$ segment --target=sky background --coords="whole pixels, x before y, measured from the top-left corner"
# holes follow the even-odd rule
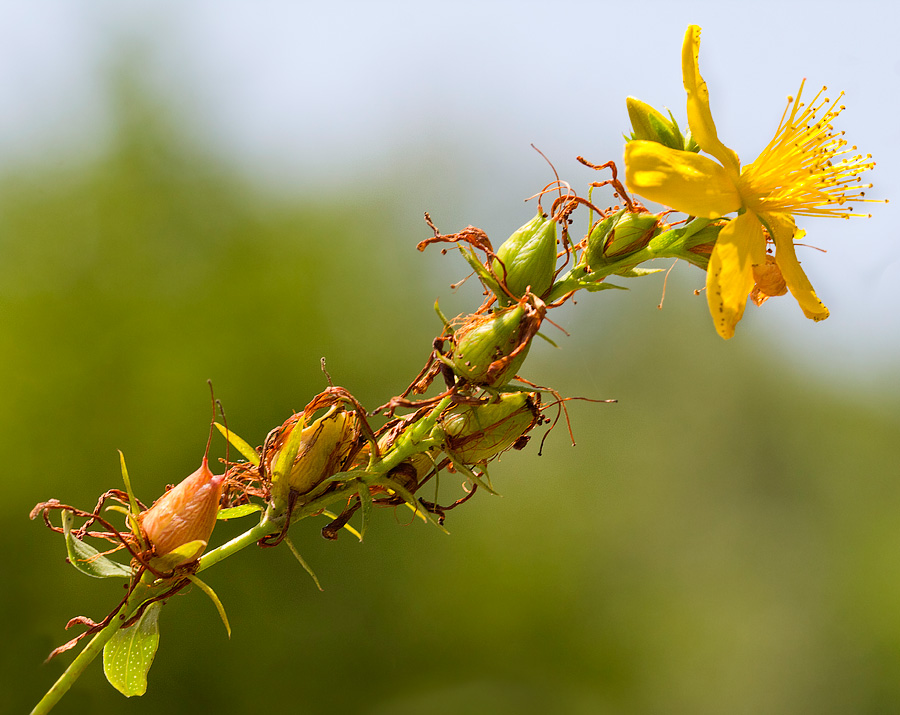
[[[594,178],[573,160],[579,153],[598,163],[621,156],[621,134],[628,129],[624,98],[632,94],[685,120],[678,51],[687,23],[702,25],[701,69],[710,86],[713,113],[723,140],[749,162],[772,136],[785,103],[805,76],[811,89],[821,84],[846,92],[847,109],[838,122],[851,141],[877,159],[872,197],[897,197],[896,91],[900,82],[900,49],[896,40],[900,10],[892,3],[757,2],[752,12],[724,3],[654,3],[560,2],[553,5],[525,2],[235,3],[201,2],[76,2],[2,3],[0,15],[0,162],[8,168],[31,158],[62,166],[101,149],[112,131],[107,90],[110,71],[125,55],[193,144],[218,156],[270,190],[308,195],[340,188],[352,176],[380,189],[384,175],[401,169],[394,190],[414,218],[429,209],[446,232],[472,223],[494,235],[510,231],[531,213],[519,204],[552,178],[547,166],[529,144],[536,145],[577,189]],[[839,371],[850,384],[864,382],[871,368],[892,365],[900,352],[900,313],[895,288],[900,278],[890,206],[872,205],[872,220],[802,220],[811,244],[827,251],[801,250],[800,259],[833,317],[819,326],[805,320],[788,298],[769,302],[763,322],[751,308],[739,330],[767,342],[797,367]]]

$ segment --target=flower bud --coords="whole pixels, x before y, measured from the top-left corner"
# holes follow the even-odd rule
[[[473,315],[453,336],[454,347],[447,362],[458,376],[475,385],[501,386],[513,378],[527,355],[531,340],[536,333],[546,310],[542,303],[537,309],[524,300],[517,304],[486,315]]]
[[[645,140],[657,142],[673,149],[695,152],[699,151],[699,147],[691,137],[689,132],[683,135],[670,111],[668,119],[651,106],[633,97],[627,97],[626,102],[627,110],[632,124],[633,132],[629,140]]]
[[[215,525],[224,481],[224,475],[214,475],[210,470],[205,456],[200,468],[165,493],[148,509],[139,515],[138,520],[143,533],[153,548],[155,556],[162,557],[192,542],[199,542],[195,553],[183,555],[177,562],[168,564],[172,567],[197,559],[205,549]]]
[[[271,492],[274,500],[286,499],[288,493],[305,494],[329,477],[341,470],[343,462],[353,448],[358,432],[358,419],[355,412],[332,407],[326,414],[301,429],[299,447],[288,471],[281,475],[275,468],[294,431],[301,422],[302,414],[295,415],[286,422],[271,443],[265,459],[272,479]]]
[[[445,450],[460,462],[470,465],[485,462],[511,447],[536,425],[540,418],[538,393],[513,392],[501,394],[498,400],[480,405],[457,404],[442,414],[440,422],[446,435]]]
[[[709,259],[720,232],[727,224],[727,220],[723,219],[711,223],[704,219],[696,219],[680,227],[659,233],[652,238],[648,245],[650,250],[660,257],[668,257],[682,259],[704,270],[708,267]]]
[[[608,265],[616,259],[635,252],[645,247],[661,225],[659,219],[655,214],[629,212],[624,209],[596,223],[588,237],[586,256],[588,265],[593,269]]]
[[[498,280],[503,283],[516,298],[521,298],[528,288],[535,296],[542,297],[551,287],[555,273],[557,257],[557,241],[556,222],[545,217],[539,212],[537,216],[514,232],[498,249],[491,270]],[[509,295],[497,295],[502,305],[510,303]]]

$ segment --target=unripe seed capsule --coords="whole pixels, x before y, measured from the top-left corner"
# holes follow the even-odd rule
[[[440,422],[446,436],[445,449],[461,462],[471,465],[485,462],[511,447],[537,424],[540,418],[538,393],[513,392],[500,395],[498,400],[480,405],[456,405],[441,415]]]
[[[531,340],[536,333],[546,309],[541,302],[538,308],[533,306],[525,299],[516,305],[498,310],[488,315],[473,315],[453,336],[454,347],[448,362],[458,376],[475,385],[501,386],[513,378],[527,355]]]
[[[539,212],[537,216],[514,232],[498,249],[492,267],[492,272],[501,283],[505,281],[507,289],[517,298],[523,297],[528,288],[536,296],[543,297],[550,288],[555,274],[557,255],[557,241],[556,222],[545,217]],[[506,294],[498,295],[501,305],[509,304],[510,299]]]
[[[593,269],[608,265],[614,260],[640,250],[647,245],[660,226],[659,218],[654,214],[630,212],[623,210],[600,221],[593,229],[588,237],[587,252],[587,264]]]

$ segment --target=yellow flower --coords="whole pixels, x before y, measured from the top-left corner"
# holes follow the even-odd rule
[[[626,184],[631,191],[695,217],[718,218],[735,211],[740,214],[722,229],[710,258],[706,284],[709,307],[718,333],[725,339],[731,338],[757,280],[755,273],[771,273],[772,267],[766,258],[767,238],[775,244],[775,263],[787,286],[807,317],[819,322],[830,314],[818,297],[796,258],[794,240],[800,237],[793,216],[858,216],[846,202],[850,200],[866,201],[859,174],[874,167],[871,155],[861,156],[831,125],[845,107],[837,104],[843,93],[833,101],[824,96],[824,87],[808,105],[801,102],[802,82],[795,101],[791,96],[774,138],[753,163],[741,167],[738,155],[719,140],[709,105],[708,88],[698,69],[700,27],[693,25],[686,31],[682,51],[683,82],[687,93],[687,116],[692,135],[701,149],[719,161],[690,152],[675,150],[652,141],[630,141],[625,148]]]

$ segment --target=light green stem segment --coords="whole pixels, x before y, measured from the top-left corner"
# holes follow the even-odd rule
[[[635,267],[642,263],[659,258],[683,258],[686,241],[710,224],[710,220],[694,218],[688,225],[677,229],[666,231],[654,237],[643,249],[623,257],[610,265],[588,269],[583,262],[578,264],[556,281],[546,302],[552,303],[570,293],[587,287],[591,284],[597,284],[607,277],[614,275],[624,270]]]
[[[110,623],[93,637],[39,702],[32,711],[30,715],[42,715],[49,712],[71,687],[89,665],[102,651],[107,642],[111,640],[124,621],[131,617],[140,605],[148,598],[153,596],[153,589],[141,583],[137,585],[131,595],[118,613],[112,619]]]

